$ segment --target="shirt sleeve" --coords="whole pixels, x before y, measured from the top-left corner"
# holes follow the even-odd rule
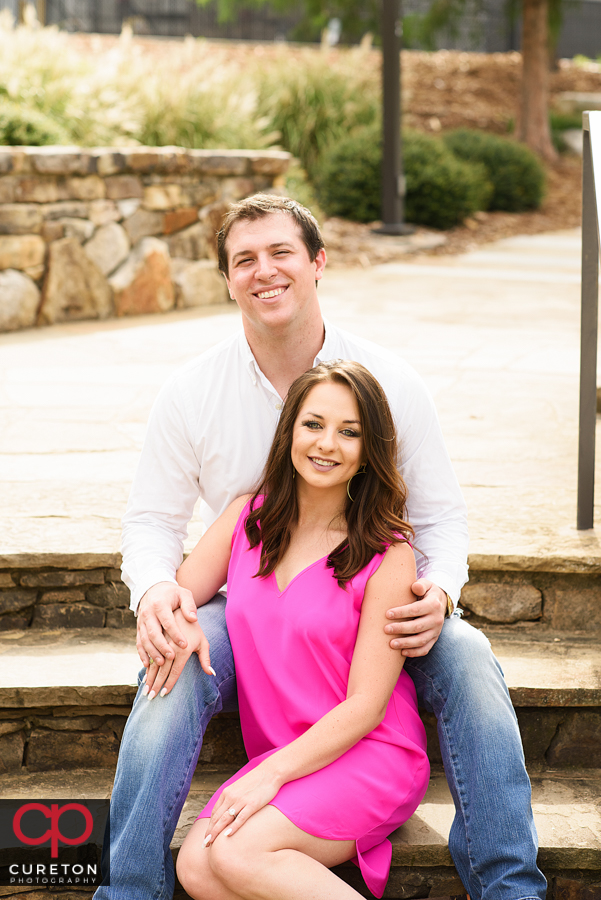
[[[401,458],[401,472],[408,488],[407,516],[415,531],[415,546],[418,577],[429,579],[449,594],[456,606],[461,590],[468,577],[467,557],[468,545],[467,508],[444,441],[433,400],[421,378],[415,372],[409,399],[404,398],[402,418],[398,420]]]
[[[199,495],[200,462],[195,447],[185,406],[185,396],[176,379],[170,379],[160,392],[151,411],[140,459],[136,471],[123,523],[122,549],[123,559],[122,569],[123,579],[131,591],[131,609],[136,612],[141,598],[148,589],[159,582],[176,582],[175,574],[183,559],[183,548],[189,522]]]

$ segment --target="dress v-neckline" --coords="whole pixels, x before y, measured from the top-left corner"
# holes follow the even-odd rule
[[[328,553],[308,565],[299,571],[288,583],[284,589],[280,589],[275,570],[271,573],[276,590],[280,597],[284,595],[293,583],[301,577],[305,573],[319,563],[327,559],[330,553]]]

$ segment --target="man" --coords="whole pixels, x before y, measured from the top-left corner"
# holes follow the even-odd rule
[[[143,664],[175,657],[172,673],[158,699],[141,686],[125,730],[115,782],[111,815],[111,888],[100,887],[97,900],[170,900],[174,881],[169,845],[195,769],[206,724],[216,711],[235,708],[235,673],[225,626],[223,595],[196,611],[191,594],[175,584],[186,528],[198,495],[203,499],[203,519],[209,524],[235,497],[252,489],[262,469],[282,403],[293,380],[320,360],[349,357],[366,365],[387,392],[399,433],[403,473],[409,492],[407,515],[416,531],[418,581],[413,584],[414,604],[389,611],[391,644],[407,657],[405,668],[413,678],[421,704],[436,714],[445,769],[456,808],[449,844],[460,877],[473,900],[544,898],[545,880],[536,867],[537,842],[530,805],[530,792],[516,719],[501,672],[483,635],[462,621],[453,609],[467,576],[465,507],[444,445],[431,398],[416,373],[394,354],[347,334],[322,321],[316,289],[327,261],[318,225],[307,210],[284,198],[257,194],[230,209],[218,238],[219,266],[242,313],[243,331],[199,357],[174,375],[161,392],[154,407],[124,522],[124,576],[132,591],[132,605],[138,614],[138,648]],[[209,643],[215,677],[206,675],[175,625],[173,612],[178,606],[191,622],[197,616]]]

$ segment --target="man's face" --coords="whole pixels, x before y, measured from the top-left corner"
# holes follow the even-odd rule
[[[227,238],[227,249],[229,276],[226,280],[230,293],[238,304],[247,323],[259,330],[284,328],[297,321],[302,322],[305,316],[319,313],[315,283],[322,277],[326,259],[323,249],[312,262],[310,258],[299,228],[292,217],[286,213],[278,211],[253,221],[242,220],[234,224]]]

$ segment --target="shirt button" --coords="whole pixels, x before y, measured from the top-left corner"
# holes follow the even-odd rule
[[[276,403],[276,410],[281,410],[283,405],[281,402],[277,402],[279,403]]]

